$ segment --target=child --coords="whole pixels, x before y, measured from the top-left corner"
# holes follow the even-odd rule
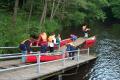
[[[37,37],[34,35],[30,35],[30,38],[25,40],[20,43],[19,47],[21,51],[23,56],[22,57],[22,63],[25,63],[26,59],[26,56],[23,55],[28,55],[26,54],[31,52],[31,47],[33,42],[34,43],[36,41]]]
[[[50,52],[54,52],[54,40],[51,41],[53,42],[48,42],[48,45]]]

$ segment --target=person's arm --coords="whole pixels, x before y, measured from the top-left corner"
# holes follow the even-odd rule
[[[89,31],[90,29],[91,28],[87,28],[86,31]]]

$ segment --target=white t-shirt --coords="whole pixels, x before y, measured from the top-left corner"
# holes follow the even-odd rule
[[[48,46],[50,47],[54,47],[54,43],[52,42],[48,42]]]

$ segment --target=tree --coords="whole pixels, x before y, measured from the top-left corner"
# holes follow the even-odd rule
[[[111,7],[114,19],[115,18],[120,19],[120,0],[109,0],[110,6],[108,7]]]
[[[13,26],[16,26],[16,22],[17,12],[19,1],[20,0],[15,0],[15,3],[13,16]]]

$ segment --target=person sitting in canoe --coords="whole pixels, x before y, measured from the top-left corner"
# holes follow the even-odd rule
[[[88,25],[83,25],[82,28],[83,33],[85,38],[88,38],[88,31],[90,31],[89,27],[88,29],[87,26]]]
[[[38,42],[38,46],[42,46],[41,47],[40,49],[41,53],[45,53],[47,50],[48,43],[47,42],[47,34],[44,32],[43,32],[39,35]]]
[[[25,40],[20,43],[19,47],[21,51],[23,56],[22,57],[22,63],[25,63],[26,59],[26,56],[23,55],[26,55],[31,52],[32,48],[31,50],[32,43],[34,43],[36,41],[37,37],[36,35],[30,35],[30,38]]]
[[[71,59],[74,60],[75,52],[77,51],[74,51],[78,49],[71,43],[68,43],[66,46],[66,48],[67,46],[66,51],[68,51],[69,55],[69,57],[73,58]]]

